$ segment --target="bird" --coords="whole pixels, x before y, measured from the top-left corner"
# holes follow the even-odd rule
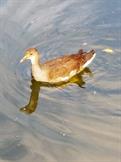
[[[46,82],[51,84],[55,84],[61,82],[66,82],[70,80],[73,77],[78,74],[82,71],[92,62],[96,55],[95,50],[93,50],[93,49],[88,52],[84,52],[83,49],[81,49],[77,52],[72,54],[67,54],[53,59],[45,62],[43,63],[41,63],[40,59],[40,55],[39,51],[35,48],[30,48],[26,50],[25,53],[23,57],[20,61],[20,63],[24,62],[26,60],[30,60],[32,65],[32,77],[37,81],[42,82]]]

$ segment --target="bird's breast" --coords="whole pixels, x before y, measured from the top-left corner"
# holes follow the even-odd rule
[[[47,72],[39,67],[40,66],[34,65],[32,67],[32,74],[35,80],[38,81],[47,82],[48,80]]]

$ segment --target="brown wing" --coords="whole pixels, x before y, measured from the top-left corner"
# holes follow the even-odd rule
[[[46,62],[44,65],[48,70],[48,75],[50,80],[52,80],[56,79],[60,77],[64,77],[69,76],[69,75],[71,71],[76,70],[78,72],[80,68],[80,64],[83,60],[81,56],[79,55],[81,54],[74,54],[67,56],[63,56],[59,58],[55,59],[51,61]]]
[[[55,80],[60,77],[62,78],[63,77],[70,76],[71,71],[73,73],[72,71],[75,71],[76,73],[80,72],[80,68],[81,66],[83,71],[83,65],[92,57],[95,52],[96,51],[92,50],[89,52],[83,52],[82,48],[77,54],[66,55],[46,62],[43,64],[43,68],[48,71],[48,79],[51,80]]]
[[[67,55],[63,56],[62,56],[58,58],[52,59],[54,60],[47,61],[43,64],[46,66],[49,66],[50,68],[56,65],[57,63],[58,65],[62,64],[63,60],[64,62],[67,61],[69,58],[69,56]]]

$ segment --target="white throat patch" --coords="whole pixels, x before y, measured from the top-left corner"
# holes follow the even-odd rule
[[[32,64],[35,64],[35,56],[31,56],[30,59]]]

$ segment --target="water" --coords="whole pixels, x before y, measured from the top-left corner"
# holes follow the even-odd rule
[[[121,23],[120,19],[121,11],[121,2],[118,0],[105,1],[99,0],[50,0],[28,0],[0,0],[0,87],[0,162],[6,161],[27,162],[27,161],[46,162],[120,162],[121,156],[121,100],[121,78],[120,74],[121,64]],[[80,76],[80,86],[85,87],[84,89],[75,84],[70,84],[59,87],[46,87],[37,83],[33,84],[34,90],[34,107],[36,110],[30,116],[19,110],[29,103],[32,88],[31,87],[30,62],[20,65],[19,61],[22,57],[25,50],[30,47],[36,47],[41,53],[41,60],[43,61],[57,57],[66,53],[72,53],[78,51],[81,47],[87,51],[93,48],[96,50],[97,55],[90,67],[91,73],[85,73]],[[102,51],[107,48],[112,49],[113,53],[107,53]]]

